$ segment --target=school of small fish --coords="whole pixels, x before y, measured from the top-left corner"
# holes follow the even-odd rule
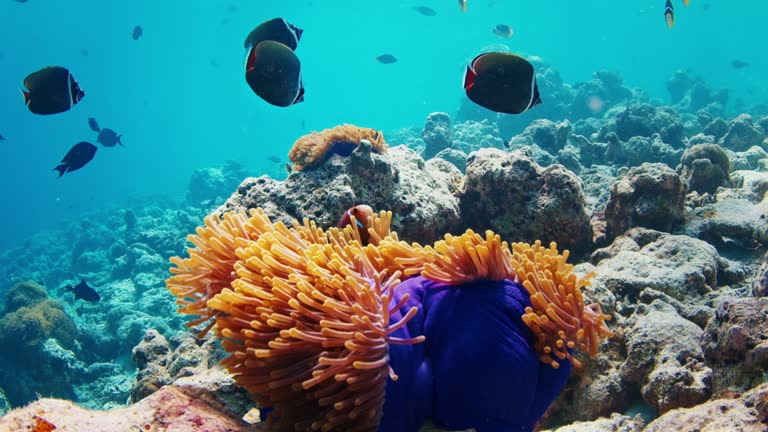
[[[267,103],[280,107],[286,107],[303,102],[305,91],[302,78],[301,62],[295,52],[304,31],[283,18],[278,17],[262,22],[247,35],[244,44],[246,50],[245,79],[252,91]],[[521,114],[542,103],[533,65],[527,60],[519,55],[501,52],[491,52],[478,55],[468,65],[465,72],[462,87],[468,98],[476,104],[493,111],[509,114]],[[22,92],[27,110],[36,115],[52,115],[70,110],[84,98],[85,93],[69,70],[61,66],[49,66],[31,73],[24,79]],[[60,177],[64,174],[81,169],[93,159],[97,149],[93,144],[83,141],[74,145],[55,168]],[[87,122],[91,130],[97,133],[96,142],[105,147],[123,146],[122,135],[110,128],[101,128],[92,116]],[[671,0],[665,0],[664,17],[668,27],[673,29],[675,21],[675,10]],[[495,35],[502,38],[511,38],[514,34],[512,27],[506,24],[499,24],[490,30]],[[415,12],[428,17],[435,17],[438,13],[429,6],[412,6]],[[399,61],[393,54],[385,53],[374,59],[381,64],[393,64]],[[143,27],[137,24],[130,35],[135,42],[143,36]],[[741,60],[732,60],[733,69],[747,68],[748,63]],[[468,0],[457,0],[460,12],[467,12]],[[687,8],[690,0],[682,0]],[[15,0],[23,4],[27,0]],[[1,134],[0,141],[6,140]]]

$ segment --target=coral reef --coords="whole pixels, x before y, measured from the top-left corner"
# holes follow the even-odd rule
[[[222,202],[227,196],[231,190],[235,189],[242,179],[246,177],[246,173],[244,167],[239,163],[235,161],[229,161],[221,167],[217,168],[198,169],[193,172],[189,181],[188,190],[186,196],[186,203],[190,205],[199,206],[209,206],[213,203]],[[131,226],[135,226],[135,214],[133,217],[134,222],[131,223],[128,214],[133,215],[133,212],[126,211],[126,227],[131,230]]]
[[[768,221],[764,216],[768,211],[768,203],[765,199],[765,192],[768,188],[768,176],[761,173],[754,173],[747,171],[739,171],[732,174],[731,178],[734,188],[720,189],[714,195],[712,200],[706,201],[692,210],[685,225],[681,228],[681,232],[689,236],[699,238],[708,242],[721,250],[735,250],[748,251],[757,249],[762,245],[768,244]]]
[[[387,153],[387,144],[384,139],[383,133],[374,129],[357,127],[353,125],[345,124],[318,132],[313,132],[297,139],[290,151],[288,156],[293,164],[293,169],[297,171],[316,168],[322,165],[329,156],[335,154],[347,156],[364,140],[368,141],[373,151],[382,154]]]
[[[552,367],[541,369],[542,379],[560,381],[563,359],[581,365],[569,350],[578,347],[595,356],[600,339],[613,335],[604,324],[607,317],[596,303],[585,306],[581,290],[591,277],[578,278],[571,273],[573,267],[564,263],[569,254],[559,255],[556,249],[515,243],[511,249],[489,231],[484,238],[469,231],[456,239],[449,235],[429,248],[403,243],[389,230],[392,214],[383,212],[368,221],[371,245],[362,246],[357,224],[353,223],[342,230],[334,227],[325,232],[306,219],[289,230],[282,223],[272,224],[262,209],[252,210],[242,229],[250,234],[236,239],[238,260],[233,267],[238,277],[226,288],[208,300],[207,305],[223,314],[217,316],[215,329],[229,355],[223,362],[262,407],[275,407],[265,426],[271,431],[295,427],[308,430],[374,430],[383,418],[383,430],[411,430],[429,416],[444,425],[482,424],[491,411],[482,403],[459,419],[454,403],[467,404],[466,397],[441,399],[451,388],[455,364],[445,369],[445,359],[462,363],[451,344],[445,346],[425,323],[437,321],[443,296],[423,295],[419,286],[425,282],[452,285],[429,293],[448,289],[458,294],[466,284],[466,292],[484,292],[472,286],[473,281],[501,281],[502,290],[524,288],[531,301],[519,317],[531,331],[536,345],[521,349],[536,353],[541,362]],[[394,395],[427,391],[431,386],[418,385],[411,390],[408,365],[420,365],[408,358],[425,356],[418,348],[389,352],[389,346],[406,346],[425,342],[417,329],[427,334],[427,351],[435,364],[434,375],[423,377],[447,387],[425,397],[434,398],[436,404],[405,423],[393,416],[381,417],[400,399]],[[533,407],[503,413],[510,418],[497,424],[527,424],[538,419],[560,386],[540,388]],[[141,364],[162,363],[168,352],[154,334],[147,334],[147,348],[138,350]],[[431,304],[424,317],[409,299]],[[229,236],[228,232],[218,231],[208,243],[215,244],[216,235]],[[398,382],[391,390],[386,377]],[[198,315],[198,311],[181,309],[182,313]],[[422,275],[402,282],[401,276]],[[440,335],[451,331],[435,326]],[[396,373],[406,374],[402,385]],[[509,281],[519,280],[522,286]]]
[[[609,133],[615,133],[619,140],[624,141],[637,136],[652,138],[654,134],[658,133],[664,143],[668,144],[674,148],[683,148],[683,126],[678,112],[672,108],[666,107],[658,108],[649,104],[634,104],[616,112],[599,131],[599,140],[605,140]]]
[[[284,182],[265,177],[246,179],[220,210],[235,210],[262,207],[272,219],[289,224],[293,218],[311,217],[321,226],[335,225],[340,215],[349,208],[364,202],[374,208],[389,208],[395,213],[393,226],[403,238],[416,241],[433,241],[459,223],[459,202],[453,193],[461,178],[461,173],[457,168],[447,173],[433,160],[426,162],[415,152],[404,146],[393,147],[385,154],[376,154],[370,145],[364,142],[347,157],[333,156],[324,164],[316,169],[292,173]]]
[[[672,103],[678,109],[683,111],[694,112],[703,109],[714,111],[722,111],[727,104],[729,95],[727,90],[719,90],[715,91],[711,90],[703,79],[697,76],[693,76],[689,71],[677,70],[671,78],[667,81],[666,86],[670,94]]]
[[[666,165],[645,163],[638,167],[634,167],[620,180],[613,187],[605,209],[605,219],[607,223],[607,234],[612,239],[630,228],[638,226],[655,229],[669,232],[684,220],[684,209],[686,189],[679,175]]]
[[[764,297],[768,296],[768,254],[759,269],[753,281],[752,294],[756,297]]]
[[[483,386],[493,401],[450,405],[439,397],[429,403],[441,407],[435,427],[464,426],[457,421],[471,413],[494,419],[479,409],[503,400],[506,410],[523,405],[531,393],[554,398],[524,380],[555,369],[541,360],[555,360],[560,368],[550,377],[566,386],[540,424],[544,428],[576,423],[561,430],[640,430],[645,422],[633,414],[643,411],[648,430],[764,430],[765,322],[768,167],[768,111],[763,103],[748,110],[726,108],[728,92],[716,90],[690,72],[677,72],[668,85],[672,102],[652,100],[626,86],[619,75],[601,70],[585,83],[566,84],[554,67],[532,56],[545,104],[520,116],[500,115],[463,101],[454,119],[438,113],[422,125],[385,133],[390,146],[384,154],[382,133],[356,127],[348,141],[325,131],[302,138],[305,160],[284,180],[282,174],[245,179],[244,169],[235,163],[194,172],[186,197],[141,197],[120,207],[85,215],[59,230],[34,236],[15,249],[0,253],[0,277],[9,284],[32,280],[47,288],[13,289],[2,309],[3,347],[29,341],[31,348],[0,356],[0,406],[25,404],[42,388],[42,396],[68,397],[87,407],[105,409],[134,402],[132,410],[142,410],[171,388],[217,395],[239,418],[249,406],[244,391],[217,361],[226,355],[211,330],[197,341],[174,312],[179,306],[197,335],[225,316],[207,303],[229,289],[247,310],[251,301],[233,270],[253,272],[242,279],[264,290],[253,268],[270,268],[269,278],[292,287],[301,280],[282,277],[279,234],[260,232],[230,211],[263,207],[265,215],[288,226],[293,219],[311,218],[322,228],[335,225],[344,210],[362,203],[393,210],[391,225],[406,242],[385,241],[386,259],[400,259],[401,285],[412,297],[390,319],[399,320],[417,303],[441,324],[427,327],[419,313],[390,337],[429,336],[422,344],[391,346],[389,362],[400,379],[387,387],[387,399],[401,402],[383,408],[400,414],[394,420],[408,423],[423,407],[412,400],[427,400],[418,375],[403,358],[443,350],[464,334],[489,346],[505,346],[493,336],[504,326],[493,318],[518,310],[520,331],[531,336],[530,346],[519,352],[539,368],[511,385],[518,391],[495,394],[493,389],[507,385],[507,370],[524,368],[508,358],[498,358],[505,368],[470,363],[471,357],[493,358],[478,345],[452,355],[456,363],[430,362],[441,382]],[[460,244],[493,251],[496,240],[464,235],[440,239],[444,232],[459,233],[466,229],[492,229],[508,240],[556,240],[584,262],[572,270],[579,279],[594,272],[590,286],[580,288],[587,303],[599,302],[617,336],[601,343],[596,357],[573,354],[581,366],[565,380],[572,364],[554,340],[535,335],[524,322],[526,287],[500,282],[491,288],[514,294],[509,302],[471,303],[479,299],[461,287],[461,306],[444,313],[430,306],[456,287],[422,277],[450,278],[479,268],[451,261]],[[344,233],[312,250],[334,252],[342,263],[360,251]],[[97,305],[74,300],[65,286],[85,278],[103,297]],[[48,333],[50,313],[70,316],[79,331]],[[176,273],[165,285],[168,259],[190,247],[190,258],[174,260]],[[457,318],[465,310],[490,330],[469,327]],[[236,249],[255,242],[259,253],[242,262]],[[562,344],[593,348],[570,332]],[[462,381],[477,369],[495,380]],[[85,414],[65,405],[75,415],[129,417],[133,414]],[[17,352],[35,360],[8,365]],[[546,313],[534,312],[525,319],[543,321]],[[328,261],[312,267],[325,277]],[[423,259],[430,262],[417,270],[409,265]],[[384,431],[408,429],[389,422]],[[187,241],[206,214],[203,228]],[[556,358],[539,355],[548,347]],[[410,244],[415,241],[433,245],[421,248]],[[134,347],[136,367],[128,360]],[[247,431],[243,422],[229,425]]]
[[[704,355],[698,342],[703,331],[693,323],[679,316],[674,308],[660,300],[655,300],[649,305],[640,307],[630,320],[627,336],[627,359],[621,369],[622,377],[628,382],[640,385],[643,398],[661,414],[677,408],[691,407],[706,401],[712,393],[713,371],[704,364]]]
[[[447,113],[437,112],[429,115],[427,119],[423,130],[421,136],[425,144],[425,147],[422,156],[425,160],[433,158],[438,153],[443,150],[448,149],[452,147],[452,139],[451,118]]]
[[[53,346],[64,352],[75,347],[75,340],[78,335],[77,326],[58,301],[49,298],[44,288],[31,282],[23,282],[15,285],[6,295],[4,311],[0,319],[0,345],[10,353],[0,356],[0,388],[6,388],[5,396],[12,405],[24,404],[34,399],[37,393],[45,392],[63,397],[72,397],[71,377],[64,371],[54,372],[58,367],[56,356],[49,353],[49,347]]]
[[[55,399],[40,399],[24,407],[13,410],[0,419],[0,430],[16,431],[25,430],[35,431],[50,430],[87,432],[119,431],[151,431],[166,430],[170,431],[253,432],[261,430],[259,426],[246,423],[239,416],[229,412],[226,406],[214,395],[204,390],[186,387],[165,386],[157,392],[134,405],[109,411],[97,411],[84,409],[67,400]],[[40,429],[40,424],[49,424],[48,429]]]
[[[747,114],[742,114],[734,119],[728,126],[728,130],[721,139],[722,146],[734,151],[745,151],[754,146],[760,146],[763,142],[766,136],[762,127],[754,123],[752,117]]]
[[[686,186],[688,191],[695,191],[701,193],[715,193],[718,187],[722,186],[726,187],[730,186],[729,178],[730,170],[730,161],[726,152],[719,146],[715,144],[698,144],[687,149],[683,155],[677,170]]]
[[[718,304],[714,318],[708,322],[701,342],[707,361],[716,370],[715,389],[731,389],[746,390],[760,384],[764,379],[764,374],[768,367],[768,322],[765,318],[768,314],[768,298],[755,298],[726,298]]]
[[[586,202],[579,179],[561,166],[555,165],[545,168],[540,167],[522,151],[506,153],[493,149],[484,149],[474,153],[469,157],[466,174],[459,196],[463,222],[467,227],[478,230],[492,229],[505,237],[518,241],[533,241],[537,239],[556,242],[572,250],[581,251],[590,246],[592,234],[585,208]]]
[[[668,431],[691,432],[715,432],[729,430],[747,432],[759,432],[764,431],[768,422],[768,384],[763,384],[736,398],[721,398],[713,400],[692,408],[670,411],[652,422],[645,428],[644,432],[664,432]]]
[[[562,150],[567,142],[573,127],[567,119],[561,122],[554,122],[544,119],[539,120],[535,120],[519,135],[512,138],[509,143],[509,148],[513,150],[527,146],[536,145],[554,156],[561,150]]]
[[[166,338],[154,330],[147,330],[144,339],[133,350],[132,358],[138,369],[131,391],[129,402],[135,403],[156,392],[165,385],[172,385],[177,387],[201,389],[209,392],[225,402],[230,410],[242,417],[254,406],[246,391],[237,386],[234,379],[219,363],[226,355],[218,341],[210,334],[201,340],[190,334],[181,334],[174,337],[170,343]]]
[[[609,290],[619,296],[629,295],[635,297],[645,288],[651,288],[664,293],[680,301],[689,301],[703,296],[717,288],[718,254],[715,248],[705,242],[685,236],[671,235],[658,232],[628,232],[620,246],[612,245],[616,251],[610,256],[600,261],[597,266],[598,279],[604,283]]]
[[[491,122],[487,120],[477,121],[467,121],[459,123],[454,123],[453,132],[453,148],[460,150],[467,154],[482,148],[493,148],[504,149],[504,141],[501,137],[499,129],[495,122]]]

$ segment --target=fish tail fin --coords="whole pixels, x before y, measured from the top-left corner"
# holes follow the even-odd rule
[[[30,101],[31,96],[29,92],[23,89],[20,90],[23,96],[25,101],[25,105],[28,105]]]
[[[68,166],[67,164],[61,164],[54,168],[54,170],[59,172],[59,178],[65,173],[66,173]]]
[[[116,141],[117,139],[117,143],[121,146],[125,146],[124,145],[121,141],[121,137],[123,136],[121,133],[119,136],[118,134]]]
[[[465,73],[463,83],[462,85],[465,90],[471,89],[470,88],[474,85],[474,81],[476,77],[476,73],[475,73],[470,66],[467,66]]]

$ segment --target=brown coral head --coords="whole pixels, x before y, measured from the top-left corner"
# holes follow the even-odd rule
[[[369,128],[364,128],[347,124],[345,124],[332,128],[302,136],[295,143],[289,153],[289,159],[294,163],[293,170],[298,171],[319,167],[331,154],[338,154],[344,156],[350,155],[359,145],[362,140],[368,140],[371,144],[373,152],[386,154],[387,146],[382,132]]]

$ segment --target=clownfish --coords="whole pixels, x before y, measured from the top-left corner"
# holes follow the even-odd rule
[[[352,217],[353,215],[363,244],[367,244],[370,237],[368,230],[368,223],[369,217],[373,216],[374,213],[372,208],[367,205],[357,205],[345,211],[337,225],[340,229],[352,224]]]

